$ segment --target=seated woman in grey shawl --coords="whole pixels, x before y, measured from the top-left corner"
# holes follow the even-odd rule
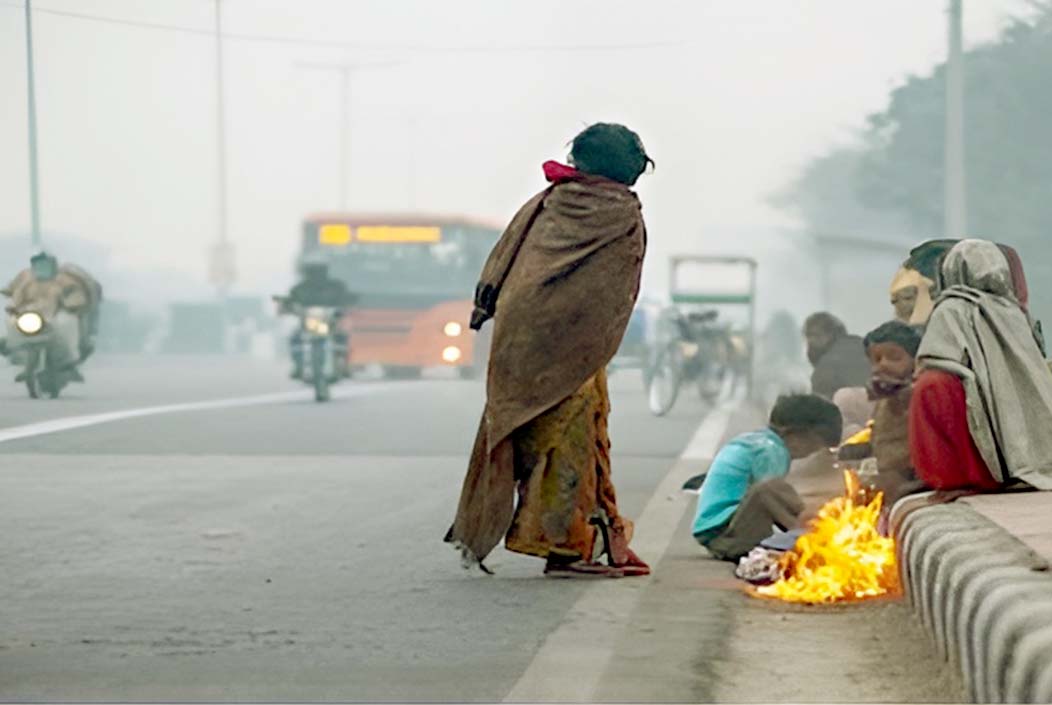
[[[1045,363],[1033,326],[1017,295],[1009,261],[995,243],[975,239],[960,241],[947,254],[938,273],[939,294],[918,353],[919,374],[915,383],[910,410],[910,453],[917,475],[930,487],[940,490],[991,491],[1022,481],[1038,489],[1052,489],[1052,375]]]

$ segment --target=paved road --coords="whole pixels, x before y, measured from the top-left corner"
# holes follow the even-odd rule
[[[612,378],[615,479],[624,513],[641,518],[639,544],[657,569],[652,579],[594,582],[545,580],[538,561],[498,550],[489,562],[496,577],[464,572],[440,539],[451,517],[482,400],[481,385],[440,378],[410,383],[356,382],[341,389],[344,397],[324,406],[308,401],[277,365],[242,359],[104,359],[87,368],[88,384],[59,400],[30,402],[16,385],[0,381],[0,664],[0,700],[500,701],[504,698],[607,701],[802,700],[951,701],[960,697],[958,684],[932,653],[901,603],[830,610],[790,608],[744,597],[726,565],[703,559],[686,531],[687,501],[660,484],[704,469],[703,460],[680,457],[689,444],[695,455],[711,447],[723,433],[757,422],[747,410],[711,412],[689,396],[667,419],[649,417],[636,377],[626,374]],[[91,423],[99,414],[220,399],[239,399],[233,407],[167,409],[153,415]],[[2,441],[12,428],[52,432]]]

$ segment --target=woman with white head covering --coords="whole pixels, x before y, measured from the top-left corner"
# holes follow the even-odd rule
[[[1014,480],[1022,480],[1039,489],[1052,489],[1052,377],[1045,363],[1029,318],[1018,301],[1009,262],[997,244],[980,240],[962,240],[947,253],[940,270],[940,292],[917,357],[922,370],[914,387],[910,416],[910,451],[918,476],[934,489],[994,490]]]
[[[916,270],[903,265],[898,271],[892,281],[889,292],[891,305],[894,309],[896,320],[915,325],[923,325],[929,317],[933,307],[931,292],[934,282]]]

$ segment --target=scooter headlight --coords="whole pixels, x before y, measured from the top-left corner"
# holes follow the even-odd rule
[[[309,317],[304,320],[304,326],[307,331],[314,334],[325,336],[329,334],[329,326],[328,322],[321,318]]]
[[[17,330],[25,335],[34,335],[39,333],[44,327],[44,321],[42,316],[35,312],[25,312],[18,315],[15,322]]]
[[[685,341],[680,341],[680,348],[682,355],[686,358],[691,359],[697,356],[700,351],[700,347],[697,343]]]

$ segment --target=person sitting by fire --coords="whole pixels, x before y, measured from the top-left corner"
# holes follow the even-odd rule
[[[840,410],[831,402],[816,395],[787,395],[779,398],[773,407],[767,428],[737,436],[722,448],[715,457],[702,483],[692,530],[694,538],[716,558],[736,562],[772,534],[772,525],[788,530],[798,526],[806,503],[785,479],[792,461],[808,457],[839,444],[841,439],[842,421]]]
[[[1021,305],[1026,287],[1020,266],[1013,267],[1003,250],[992,242],[970,239],[956,243],[946,255],[938,274],[939,294],[917,355],[920,371],[915,382],[910,406],[909,437],[911,459],[918,476],[932,489],[946,491],[994,491],[1020,480],[1037,489],[1052,490],[1052,376],[1047,368],[1032,321]]]
[[[904,265],[895,273],[890,289],[890,302],[894,310],[896,320],[907,324],[922,325],[927,319],[932,309],[931,291],[934,282],[912,267]]]
[[[878,327],[865,336],[864,345],[872,367],[872,377],[868,388],[869,398],[875,402],[870,442],[853,452],[874,457],[877,469],[876,487],[884,493],[884,505],[890,507],[902,494],[923,489],[923,484],[917,481],[911,461],[908,435],[910,402],[916,355],[922,339],[921,329],[898,320],[892,320]]]
[[[803,331],[807,344],[807,356],[813,367],[812,382],[812,392],[825,398],[832,400],[837,391],[843,388],[864,388],[869,378],[869,366],[860,337],[848,333],[846,326],[840,319],[828,312],[818,312],[806,318]]]

